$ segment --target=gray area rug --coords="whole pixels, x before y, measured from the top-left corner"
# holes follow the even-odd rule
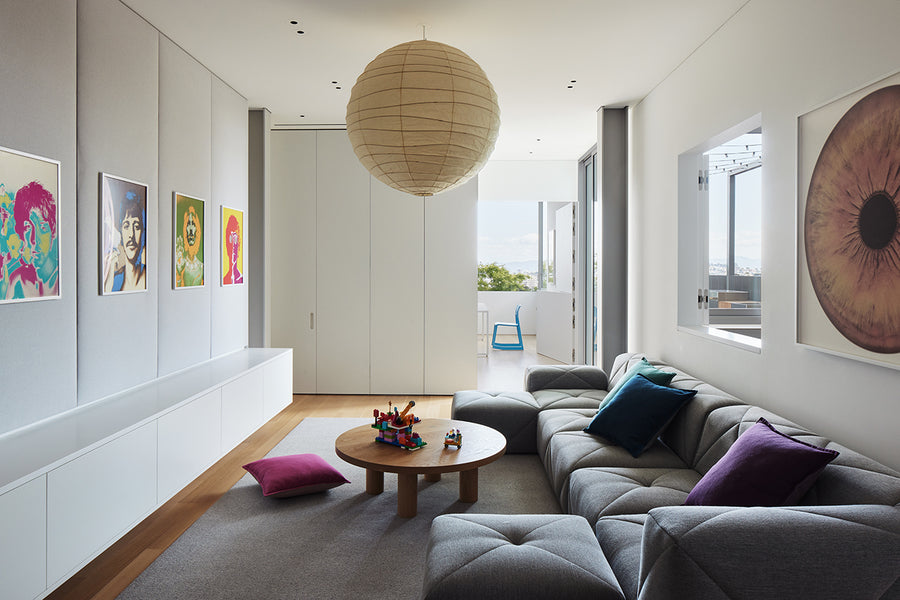
[[[396,475],[385,474],[385,492],[374,497],[365,493],[365,470],[344,462],[334,453],[334,439],[347,429],[370,421],[366,419],[306,418],[271,451],[268,456],[315,452],[339,470],[352,482],[320,494],[284,499],[264,498],[254,479],[248,473],[200,518],[118,597],[124,600],[147,599],[315,599],[384,598],[415,599],[421,595],[426,544],[431,522],[436,516],[449,513],[492,513],[515,514],[562,512],[549,486],[542,464],[536,455],[507,455],[479,470],[479,500],[471,505],[458,501],[458,473],[445,474],[440,482],[429,483],[419,476],[418,515],[408,520],[396,516]]]

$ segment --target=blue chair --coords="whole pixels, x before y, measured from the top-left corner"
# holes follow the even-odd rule
[[[519,318],[519,312],[521,308],[521,305],[517,305],[515,312],[515,323],[510,323],[498,322],[494,324],[492,343],[492,348],[504,350],[524,350],[523,342]],[[518,336],[518,343],[498,343],[496,339],[499,327],[514,327]]]

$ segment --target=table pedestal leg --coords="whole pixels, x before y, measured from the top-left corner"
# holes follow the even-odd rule
[[[441,480],[441,474],[439,473],[435,473],[433,474],[426,474],[424,475],[424,479],[429,482],[437,482]]]
[[[398,502],[397,515],[406,518],[417,516],[417,474],[410,474],[400,473],[398,476]]]
[[[459,483],[459,501],[468,503],[476,502],[478,498],[478,468],[460,472]]]
[[[366,491],[368,494],[375,495],[382,493],[384,488],[384,473],[370,469],[366,469]]]

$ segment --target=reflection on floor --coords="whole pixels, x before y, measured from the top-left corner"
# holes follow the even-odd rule
[[[523,335],[524,350],[496,350],[489,347],[487,357],[479,356],[477,360],[477,389],[485,391],[520,391],[524,389],[524,373],[526,367],[536,364],[565,364],[551,358],[536,353],[536,337],[532,335]],[[498,335],[498,342],[517,342],[516,336]]]

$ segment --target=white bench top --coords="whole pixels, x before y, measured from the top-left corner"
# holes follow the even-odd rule
[[[221,386],[270,361],[287,354],[289,350],[278,348],[247,348],[216,358],[101,399],[83,405],[7,433],[0,435],[0,484],[0,494],[20,484],[20,479],[39,475],[115,437],[149,422],[187,402]]]

